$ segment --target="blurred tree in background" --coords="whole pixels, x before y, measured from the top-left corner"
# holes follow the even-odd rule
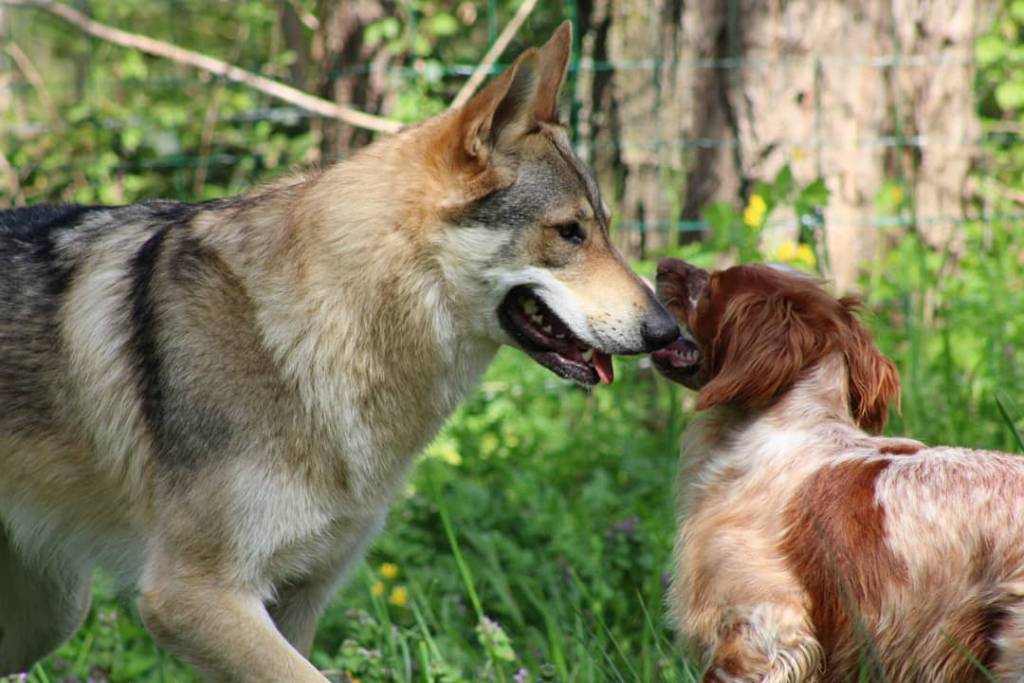
[[[523,47],[544,39],[558,22],[569,17],[577,27],[566,116],[579,152],[592,164],[615,210],[619,243],[635,254],[708,234],[704,208],[712,199],[746,205],[755,184],[788,167],[800,183],[824,177],[831,194],[818,256],[842,289],[854,285],[858,263],[877,257],[882,246],[878,198],[900,194],[900,214],[885,218],[913,228],[935,247],[962,248],[958,225],[1018,193],[1019,180],[996,198],[971,169],[1013,164],[1024,85],[1020,81],[1019,1],[869,2],[681,2],[677,0],[572,0],[561,3],[538,3],[504,55],[506,63]],[[0,201],[15,203],[58,200],[121,202],[157,196],[197,199],[232,194],[296,165],[326,163],[345,157],[374,138],[370,131],[308,113],[239,84],[87,37],[46,12],[0,8],[0,106],[5,158],[0,160]],[[204,3],[193,0],[82,0],[73,5],[95,20],[202,52],[341,104],[407,123],[442,111],[519,5],[514,0],[289,0]],[[780,242],[807,239],[792,219],[765,236],[769,252]]]

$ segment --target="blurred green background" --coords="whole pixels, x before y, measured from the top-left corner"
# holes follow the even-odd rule
[[[1024,420],[1019,349],[1024,340],[1024,156],[1019,140],[1024,112],[1024,1],[962,2],[714,2],[584,0],[537,4],[493,71],[568,18],[577,30],[563,110],[577,150],[593,167],[613,211],[614,239],[644,274],[659,255],[674,254],[707,266],[770,258],[816,273],[862,295],[878,343],[897,363],[903,379],[902,407],[887,429],[933,442],[1017,451]],[[333,602],[318,633],[314,662],[338,681],[690,681],[699,671],[676,654],[663,603],[675,522],[673,499],[678,437],[691,414],[692,395],[655,377],[645,359],[616,359],[616,383],[590,392],[561,382],[517,352],[504,350],[478,390],[430,447],[361,570]],[[234,194],[300,166],[331,164],[371,141],[376,134],[308,113],[236,83],[92,38],[43,10],[0,5],[0,206],[56,201],[121,203],[157,197],[197,200]],[[102,23],[197,50],[335,102],[407,123],[442,112],[520,5],[506,0],[202,2],[195,0],[69,0],[69,5]],[[130,596],[116,596],[101,575],[91,616],[76,637],[30,674],[31,681],[190,681],[195,675],[153,646],[136,617]]]

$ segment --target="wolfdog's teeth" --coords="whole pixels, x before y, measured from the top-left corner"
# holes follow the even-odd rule
[[[593,353],[593,349],[588,349],[582,353],[582,358],[584,361],[589,363],[592,359]]]
[[[536,300],[532,299],[527,299],[523,302],[522,307],[525,312],[533,318],[534,314],[536,314],[538,310],[538,306]]]
[[[555,338],[561,340],[565,339],[565,335],[563,334],[558,334],[554,336],[557,337]]]
[[[553,334],[553,330],[551,325],[546,325],[542,327],[543,331],[547,334]]]
[[[542,315],[538,314],[530,314],[529,317],[531,321],[538,325],[542,324],[543,319]]]

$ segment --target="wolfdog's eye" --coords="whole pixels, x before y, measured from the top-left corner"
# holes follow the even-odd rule
[[[564,239],[574,244],[580,244],[584,241],[586,236],[582,226],[576,222],[571,222],[555,226],[560,236]]]

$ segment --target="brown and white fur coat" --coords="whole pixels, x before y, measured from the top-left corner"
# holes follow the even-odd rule
[[[694,338],[654,354],[656,366],[671,379],[699,390],[698,407],[705,411],[685,432],[680,460],[678,530],[670,610],[685,641],[708,665],[704,681],[885,681],[1024,681],[1024,460],[1008,454],[953,447],[928,447],[914,440],[870,435],[883,428],[889,403],[899,396],[898,374],[855,317],[856,301],[833,299],[808,277],[762,265],[743,265],[710,274],[678,260],[666,259],[658,267],[658,295]]]

